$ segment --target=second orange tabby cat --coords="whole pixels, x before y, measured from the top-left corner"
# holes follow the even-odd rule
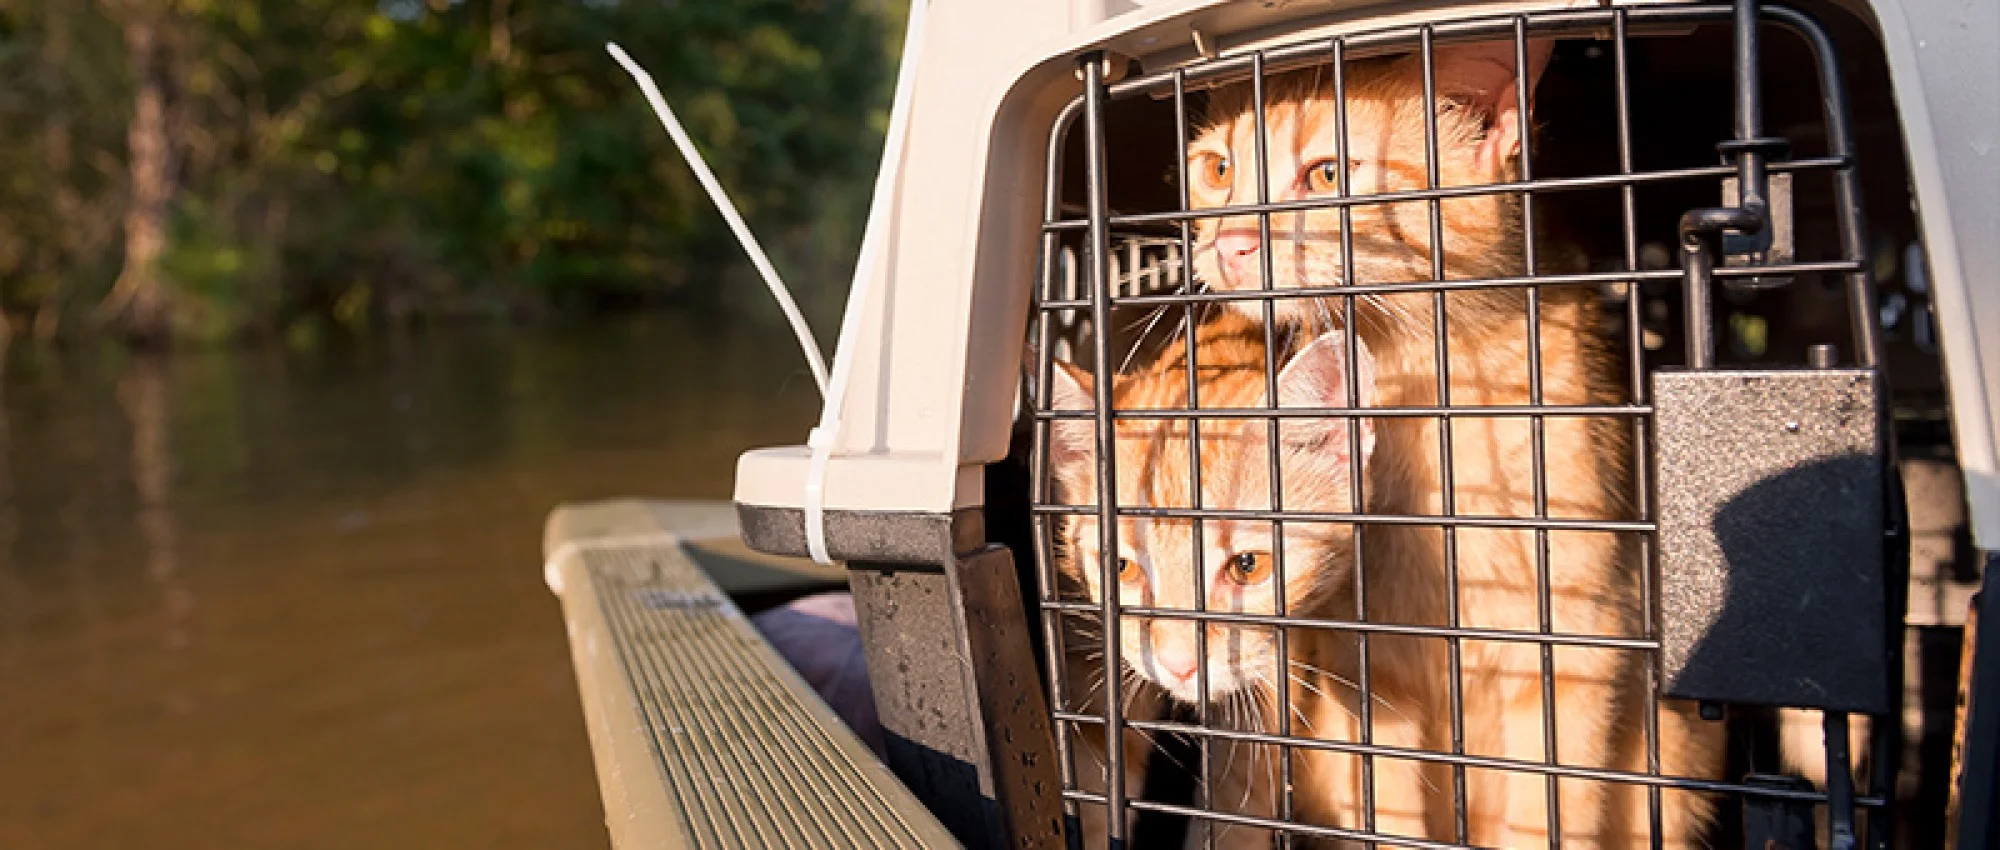
[[[1267,520],[1209,519],[1145,515],[1153,510],[1352,512],[1351,480],[1373,450],[1373,425],[1364,422],[1356,434],[1345,419],[1285,419],[1275,428],[1258,418],[1204,418],[1194,434],[1187,419],[1119,419],[1114,428],[1118,551],[1116,589],[1124,605],[1188,612],[1338,616],[1328,605],[1352,571],[1353,530],[1344,523],[1286,522],[1280,532]],[[1168,701],[1209,705],[1212,724],[1239,732],[1317,735],[1319,700],[1350,686],[1325,674],[1311,659],[1338,656],[1347,636],[1328,630],[1292,628],[1281,654],[1276,628],[1220,621],[1201,628],[1189,617],[1122,616],[1119,657],[1107,664],[1096,624],[1080,617],[1069,634],[1068,690],[1074,711],[1102,713],[1104,688],[1121,687],[1127,718],[1158,719]],[[1195,347],[1195,401],[1202,410],[1259,409],[1268,405],[1264,329],[1228,311],[1199,330]],[[1227,815],[1277,817],[1281,777],[1277,748],[1224,739],[1210,745],[1214,762],[1205,767],[1210,808]],[[1328,408],[1368,402],[1366,392],[1350,400],[1346,339],[1337,332],[1322,335],[1283,362],[1275,381],[1281,408]],[[1062,503],[1089,506],[1097,501],[1095,429],[1088,420],[1054,422],[1047,444],[1050,473]],[[1103,558],[1095,515],[1062,516],[1054,533],[1059,574],[1071,596],[1101,601]],[[1177,345],[1165,363],[1116,380],[1112,392],[1115,410],[1178,410],[1190,406],[1188,368]],[[1078,411],[1094,408],[1090,375],[1059,362],[1049,394],[1051,410]],[[1100,727],[1084,727],[1075,738],[1078,788],[1103,793],[1104,737]],[[1133,729],[1124,740],[1125,781],[1132,797],[1141,797],[1151,736]],[[1224,820],[1214,827],[1216,847],[1266,850],[1269,831]],[[1086,846],[1104,846],[1103,807],[1081,806]],[[1373,385],[1374,365],[1365,347],[1357,347],[1353,371],[1361,388]],[[1276,505],[1269,473],[1273,450],[1280,468]],[[1190,846],[1204,846],[1203,827],[1191,828]],[[1309,769],[1302,753],[1293,759],[1294,774]],[[1279,702],[1291,705],[1289,725],[1279,718]]]

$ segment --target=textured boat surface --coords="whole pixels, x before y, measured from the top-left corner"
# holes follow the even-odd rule
[[[957,846],[951,837],[762,638],[705,567],[732,574],[748,556],[730,551],[735,518],[727,503],[620,501],[563,506],[550,517],[545,536],[545,575],[562,604],[611,836],[616,848],[854,847],[917,848]],[[748,564],[767,571],[748,580],[753,590],[821,584],[837,574],[811,564],[772,562]]]

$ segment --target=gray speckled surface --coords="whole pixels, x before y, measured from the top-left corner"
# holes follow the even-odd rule
[[[1876,411],[1877,383],[1865,370],[1822,371],[1660,371],[1654,377],[1663,659],[1662,678],[1669,695],[1736,702],[1877,712],[1889,708],[1885,653],[1882,443]]]

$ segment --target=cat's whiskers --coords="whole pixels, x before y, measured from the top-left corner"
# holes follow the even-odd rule
[[[1133,361],[1143,348],[1146,340],[1152,333],[1158,323],[1168,311],[1169,305],[1163,305],[1154,309],[1139,320],[1135,320],[1134,325],[1144,322],[1146,326],[1134,340],[1132,345],[1121,362],[1117,371],[1122,374],[1128,371]]]
[[[1152,731],[1133,727],[1128,725],[1127,730],[1140,736],[1148,744],[1149,748],[1163,756],[1176,767],[1184,772],[1193,773],[1190,768],[1159,743],[1157,735]],[[1131,705],[1142,689],[1147,685],[1146,681],[1128,666],[1121,665],[1122,676],[1125,680],[1125,693],[1126,705]],[[1127,721],[1132,719],[1128,714]]]
[[[1317,673],[1358,693],[1362,690],[1346,678],[1301,661],[1291,660],[1290,663]],[[1385,699],[1370,693],[1371,701],[1381,705],[1405,721],[1415,722],[1400,709]],[[1425,773],[1419,772],[1416,777],[1433,792],[1443,792]],[[1294,675],[1293,680],[1310,687],[1305,681]],[[1326,697],[1320,690],[1314,687],[1314,692]],[[1354,716],[1351,710],[1349,716]]]
[[[1310,719],[1299,705],[1296,700],[1288,699],[1287,701],[1290,714],[1296,719],[1303,724],[1307,732],[1317,735],[1317,731]],[[1324,694],[1299,676],[1293,674],[1288,676],[1290,682],[1300,685],[1310,691],[1324,698]],[[1269,684],[1271,680],[1266,678],[1264,683]]]
[[[1234,692],[1229,695],[1226,723],[1229,728],[1240,730],[1248,724],[1250,692],[1246,689]],[[1205,789],[1212,785],[1215,777],[1226,775],[1238,757],[1238,748],[1250,746],[1237,739],[1227,739],[1227,752],[1218,770],[1211,768],[1211,775],[1203,777]],[[1246,788],[1246,796],[1236,804],[1239,810],[1246,804],[1248,797]],[[1251,754],[1251,768],[1254,773],[1256,755],[1254,749]],[[1225,823],[1220,830],[1226,832],[1233,824]],[[1216,802],[1211,793],[1209,798],[1211,806]]]
[[[1262,688],[1252,687],[1245,690],[1252,695],[1255,711],[1250,718],[1255,732],[1262,734],[1268,733],[1264,721],[1266,715],[1265,701],[1274,699],[1274,695],[1267,692]],[[1270,760],[1272,764],[1261,769],[1263,777],[1269,782],[1268,774],[1275,766],[1275,757],[1269,753],[1269,747],[1264,745],[1253,745],[1251,767],[1252,776],[1260,775],[1259,759]],[[1243,795],[1238,804],[1239,811],[1248,808],[1250,798],[1256,785],[1252,783],[1245,783]]]
[[[1145,683],[1138,673],[1128,666],[1121,664],[1121,702],[1130,705]]]
[[[1299,660],[1293,659],[1288,663],[1324,677],[1328,680],[1347,688],[1357,694],[1361,694],[1362,690],[1358,684],[1343,676]],[[1415,719],[1408,715],[1399,707],[1387,699],[1373,692],[1372,687],[1367,695],[1371,703],[1379,705],[1406,721],[1414,723]]]
[[[1306,240],[1306,214],[1302,212],[1292,215],[1291,253],[1293,279],[1304,280],[1308,278],[1309,251]],[[1305,330],[1314,336],[1334,329],[1331,317],[1327,312],[1324,299],[1320,298],[1306,298],[1319,314],[1324,323],[1316,328],[1308,323],[1283,323],[1289,328],[1294,325],[1306,325]]]
[[[1150,327],[1150,322],[1159,314],[1167,309],[1169,305],[1162,305],[1120,326],[1119,331],[1130,331],[1143,325]]]
[[[1079,702],[1087,706],[1100,694],[1104,692],[1104,688],[1108,681],[1108,677],[1100,673],[1092,681]]]
[[[1145,346],[1145,342],[1149,338],[1161,319],[1167,315],[1173,305],[1164,303],[1149,313],[1147,317],[1134,321],[1134,326],[1140,321],[1146,321],[1146,327],[1135,339],[1131,348],[1127,353],[1118,371],[1122,373],[1128,370],[1133,360]],[[1180,338],[1184,327],[1169,334],[1160,347],[1161,353]],[[1184,282],[1163,294],[1177,295],[1186,293],[1189,287]]]

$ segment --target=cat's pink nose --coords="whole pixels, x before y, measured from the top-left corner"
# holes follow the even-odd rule
[[[1194,677],[1197,661],[1191,647],[1169,645],[1161,647],[1156,656],[1162,668],[1176,680],[1184,681]]]
[[[1227,279],[1236,287],[1253,286],[1261,277],[1261,261],[1259,255],[1261,240],[1257,231],[1237,229],[1218,233],[1216,240],[1216,248]]]
[[[1255,254],[1259,249],[1261,240],[1258,232],[1254,230],[1232,230],[1219,233],[1216,240],[1217,250],[1225,261],[1232,262]]]

